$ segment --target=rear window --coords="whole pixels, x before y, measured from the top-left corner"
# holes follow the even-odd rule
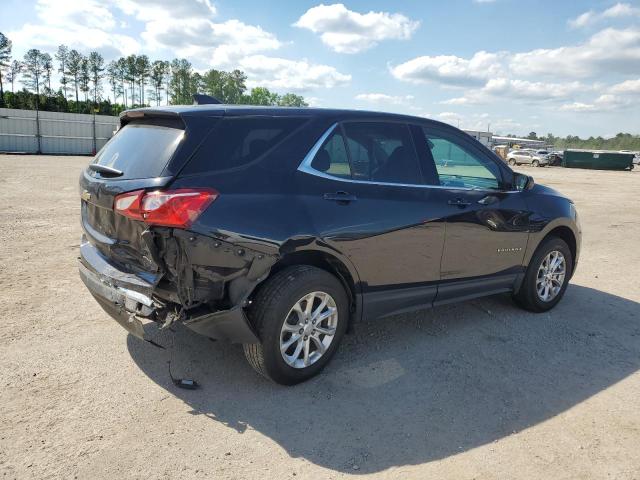
[[[304,119],[291,117],[230,117],[220,121],[183,170],[183,174],[190,174],[231,169],[247,164],[257,159],[270,150],[287,137],[303,123]]]
[[[148,124],[128,124],[119,131],[100,151],[97,155],[94,163],[114,168],[123,172],[123,175],[116,179],[123,179],[148,178],[160,176],[164,168],[174,153],[183,136],[184,131],[180,129]]]

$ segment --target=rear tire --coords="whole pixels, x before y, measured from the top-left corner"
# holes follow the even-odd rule
[[[257,331],[260,343],[243,345],[245,355],[249,363],[258,373],[279,384],[292,385],[302,382],[318,374],[332,358],[347,328],[349,314],[348,297],[340,281],[328,272],[312,266],[301,265],[286,268],[265,281],[255,296],[247,312],[250,320]]]
[[[534,312],[544,312],[554,308],[562,298],[565,292],[572,274],[573,262],[572,253],[566,242],[558,237],[549,237],[540,244],[533,256],[525,273],[525,277],[519,290],[514,296],[517,303],[525,309]],[[554,262],[559,262],[556,270],[552,269]]]

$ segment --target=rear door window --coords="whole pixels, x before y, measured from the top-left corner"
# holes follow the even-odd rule
[[[118,180],[127,179],[159,177],[163,170],[175,152],[183,137],[184,130],[165,126],[132,123],[125,126],[110,140],[105,145],[96,156],[94,163],[116,169],[123,172],[122,176],[117,177]]]
[[[291,117],[229,117],[221,120],[200,147],[186,166],[183,173],[188,174],[226,170],[242,166],[256,160],[269,151],[301,126],[304,120],[299,118]]]
[[[385,183],[412,184],[423,184],[423,179],[418,160],[408,126],[402,123],[380,122],[346,122],[344,126],[347,148],[350,154],[352,175],[352,179]]]

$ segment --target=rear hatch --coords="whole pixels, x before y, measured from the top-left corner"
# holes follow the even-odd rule
[[[81,201],[81,220],[87,241],[97,249],[108,261],[121,270],[152,279],[159,270],[158,262],[155,258],[152,234],[144,222],[129,218],[114,211],[114,200],[118,194],[139,190],[155,190],[167,187],[201,141],[215,124],[217,115],[188,117],[171,111],[144,111],[130,111],[121,118],[121,128],[96,156],[94,160],[82,174],[80,179]]]

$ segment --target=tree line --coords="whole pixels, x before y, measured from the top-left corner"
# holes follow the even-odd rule
[[[577,136],[569,135],[563,138],[555,136],[550,132],[545,136],[538,136],[536,132],[530,132],[526,138],[533,140],[542,140],[548,145],[553,145],[556,149],[561,150],[569,148],[592,150],[621,150],[640,151],[640,135],[634,135],[627,133],[619,133],[613,137],[605,138],[601,136],[595,137],[591,136],[587,139],[583,139]],[[508,137],[518,137],[509,133]]]
[[[212,95],[223,103],[233,104],[292,106],[303,107],[308,105],[303,97],[292,93],[281,95],[262,87],[247,89],[247,76],[240,70],[226,71],[211,69],[203,73],[196,72],[187,59],[161,60],[152,60],[146,55],[131,55],[113,60],[107,63],[99,52],[93,51],[87,55],[61,44],[53,55],[38,49],[29,49],[21,59],[12,58],[12,41],[0,31],[0,107],[24,109],[37,109],[51,111],[116,115],[126,109],[153,105],[192,104],[192,94],[198,93]],[[57,74],[59,79],[57,88],[52,87],[52,77]]]

